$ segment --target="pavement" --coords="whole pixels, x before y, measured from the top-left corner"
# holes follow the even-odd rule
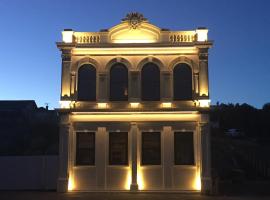
[[[270,200],[270,196],[204,196],[199,194],[189,193],[186,194],[182,193],[145,193],[141,192],[137,193],[125,192],[77,192],[63,193],[59,193],[52,191],[47,192],[41,191],[0,191],[0,200]]]

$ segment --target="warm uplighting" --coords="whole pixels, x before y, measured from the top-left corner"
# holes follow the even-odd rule
[[[104,109],[108,107],[108,104],[106,103],[97,103],[97,107],[100,109]]]
[[[71,30],[73,29],[64,29],[66,30],[62,31],[62,41],[65,43],[72,43],[73,41],[73,35],[74,31]]]
[[[94,113],[88,112],[82,113],[72,112],[71,119],[73,121],[92,121],[96,122],[113,121],[121,121],[125,122],[130,121],[136,121],[141,122],[141,121],[145,122],[150,121],[180,121],[194,121],[198,120],[200,115],[195,111],[186,112],[182,111],[184,112],[175,112],[165,113],[151,112],[147,113],[131,112],[126,113],[124,112],[116,112],[118,113],[110,112],[104,112],[100,113],[96,112]]]
[[[72,177],[69,177],[68,184],[68,191],[72,191],[74,188],[74,181]]]
[[[171,108],[172,107],[172,103],[170,102],[164,102],[161,104],[162,108]]]
[[[125,188],[126,190],[130,190],[131,180],[131,169],[129,169],[127,173],[126,181],[125,184]]]
[[[194,186],[195,190],[201,190],[201,179],[199,174],[197,174],[194,182]]]
[[[60,108],[67,109],[71,107],[71,101],[62,101],[58,102],[60,103]]]
[[[195,47],[179,47],[176,46],[172,47],[134,47],[130,48],[126,47],[118,48],[109,48],[111,47],[105,48],[78,48],[73,49],[72,54],[75,55],[87,54],[106,55],[119,54],[124,55],[128,55],[133,54],[131,55],[154,54],[161,54],[165,55],[170,54],[178,54],[182,53],[189,54],[193,54],[197,53],[198,49]]]
[[[199,107],[206,108],[210,107],[210,101],[211,103],[210,99],[203,99],[195,101],[196,106]]]
[[[208,39],[208,29],[204,28],[199,28],[196,30],[197,36],[197,41],[202,42],[209,40]]]
[[[145,185],[144,184],[142,173],[139,167],[138,166],[137,177],[138,189],[140,190],[144,190]]]
[[[133,108],[138,108],[140,104],[141,103],[136,102],[132,102],[131,104],[130,102],[130,107]]]

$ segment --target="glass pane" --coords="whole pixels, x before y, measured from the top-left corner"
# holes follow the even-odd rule
[[[128,71],[125,65],[121,64],[122,63],[117,63],[111,67],[110,74],[110,100],[113,101],[124,101],[128,100]]]
[[[142,135],[142,165],[160,165],[161,163],[161,143],[160,132],[143,132]]]
[[[156,64],[152,63],[148,63],[144,65],[142,69],[141,80],[141,86],[142,94],[141,92],[142,100],[147,101],[159,101],[160,99],[160,72],[159,68]]]
[[[95,133],[93,132],[77,132],[76,141],[77,141],[76,150],[76,165],[94,165],[95,163]]]
[[[173,77],[174,83],[174,100],[192,100],[192,71],[189,65],[185,64],[186,63],[181,63],[174,67],[174,72],[173,70],[174,79]]]
[[[89,64],[85,64],[80,67],[78,73],[78,100],[81,101],[95,101],[96,99],[96,70],[93,66]]]
[[[128,133],[126,132],[110,132],[109,135],[109,164],[112,165],[127,165],[128,163]]]
[[[174,137],[174,149],[175,165],[194,165],[194,153],[193,136],[193,132],[175,132]]]

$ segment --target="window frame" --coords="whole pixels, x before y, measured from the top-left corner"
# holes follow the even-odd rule
[[[157,64],[153,62],[148,62],[142,65],[144,66],[141,67],[140,74],[140,97],[141,101],[145,101],[149,102],[153,101],[157,102],[155,101],[160,101],[161,99],[161,88],[162,84],[161,82],[162,78],[161,77],[161,73],[160,66]],[[159,82],[158,86],[159,88],[158,92],[159,90],[158,94],[159,92],[158,98],[154,99],[147,99],[148,97],[145,98],[144,93],[144,88],[146,88],[142,86],[146,85],[148,85],[143,83],[143,74],[145,73],[143,73],[145,66],[146,68],[148,64],[149,65],[151,64],[156,67],[156,70],[157,68],[159,73],[158,80],[159,78],[158,84]],[[154,83],[153,85],[155,85]]]
[[[172,84],[173,100],[176,101],[186,101],[193,100],[194,96],[193,85],[194,85],[193,80],[194,82],[193,77],[193,70],[191,65],[187,63],[183,62],[180,62],[176,64],[173,67],[172,73],[173,79]],[[175,77],[176,79],[175,72],[176,68],[181,68],[181,65],[185,65],[184,66],[189,68],[191,73],[190,75],[191,81],[190,79],[191,83],[191,95],[189,99],[189,97],[187,98],[182,98],[176,97],[176,92],[175,92],[179,86],[177,86]],[[180,96],[182,95],[177,95]]]
[[[119,101],[123,102],[121,101],[128,101],[129,97],[129,71],[128,67],[123,63],[121,62],[117,62],[113,64],[112,64],[108,72],[109,81],[108,82],[108,91],[109,101],[115,102]],[[111,85],[112,81],[111,74],[114,67],[116,66],[119,65],[125,68],[126,73],[127,77],[126,86],[127,91],[127,95],[122,98],[122,97],[118,99],[114,97],[112,99],[112,83]]]
[[[109,138],[108,136],[108,165],[111,166],[128,166],[129,164],[129,132],[125,131],[119,131],[121,132],[115,131],[109,131],[108,134]],[[112,159],[111,154],[111,140],[112,134],[118,134],[121,133],[127,135],[125,136],[126,138],[125,137],[126,145],[125,151],[126,153],[125,162],[121,163],[118,163],[112,162],[113,157]]]
[[[76,140],[75,145],[76,143],[75,159],[74,161],[75,166],[95,166],[96,162],[96,132],[92,131],[86,131],[88,132],[82,131],[76,131],[76,137],[75,135]],[[89,163],[84,164],[80,163],[78,163],[78,159],[76,158],[78,158],[79,142],[78,138],[79,134],[88,134],[93,135],[93,143],[94,147],[92,148],[88,147],[90,148],[82,148],[84,149],[88,149],[90,150],[89,153],[89,157],[91,156],[91,149],[93,152],[93,159],[92,163],[90,158]]]
[[[88,101],[93,102],[97,101],[97,88],[98,84],[97,79],[98,78],[97,75],[97,70],[96,66],[90,63],[85,63],[81,65],[80,65],[77,70],[76,83],[76,97],[77,101]],[[95,95],[94,98],[88,98],[90,99],[82,98],[81,98],[79,94],[80,89],[79,87],[80,83],[79,85],[80,79],[80,71],[82,67],[87,67],[91,69],[91,68],[94,69],[95,73],[95,81],[92,82],[95,83],[95,87],[92,87],[96,89],[95,90],[93,93]]]
[[[141,149],[140,162],[142,166],[161,166],[162,164],[162,132],[160,131],[155,131],[151,132],[147,131],[142,131],[141,134]],[[145,159],[148,160],[145,157],[144,150],[145,148],[143,147],[144,143],[144,139],[143,139],[145,134],[157,134],[159,135],[158,140],[159,138],[159,150],[158,148],[159,154],[159,161],[158,163],[148,162],[150,161],[146,162],[145,163]]]
[[[173,151],[173,160],[174,158],[173,164],[176,166],[194,166],[196,165],[195,144],[195,140],[194,142],[195,136],[195,132],[193,131],[174,131],[173,136],[174,134],[173,138],[174,142],[173,143],[174,146]],[[181,162],[177,161],[176,156],[177,151],[176,150],[176,135],[180,134],[178,135],[185,134],[192,134],[192,149],[193,152],[192,161],[191,163],[179,163]]]

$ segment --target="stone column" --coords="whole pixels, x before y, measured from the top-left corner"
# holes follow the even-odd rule
[[[201,141],[201,190],[202,194],[210,194],[210,193],[212,189],[211,170],[211,146],[210,135],[209,118],[208,114],[202,114],[202,118],[206,118],[200,123]]]
[[[102,72],[98,74],[98,89],[97,100],[100,102],[107,102],[108,100],[108,95],[109,97],[108,90],[109,90],[108,87],[107,74],[104,72]]]
[[[196,99],[199,93],[199,73],[194,73],[194,85],[195,97]]]
[[[70,76],[71,74],[71,78],[70,82],[71,80],[70,85],[70,94],[73,100],[74,98],[75,100],[74,95],[75,97],[76,85],[76,73],[75,72],[71,72]]]
[[[70,85],[71,79],[70,75],[71,63],[71,49],[62,49],[62,71],[61,88],[61,100],[69,100],[70,98]]]
[[[58,173],[57,190],[59,192],[67,192],[68,188],[68,180],[69,176],[68,171],[68,154],[69,148],[68,150],[69,142],[69,134],[70,130],[69,115],[68,113],[61,113],[60,116],[60,122],[59,141],[59,169]]]
[[[166,102],[170,102],[172,99],[172,95],[171,78],[171,73],[169,72],[164,71],[162,72],[161,73],[161,101]]]
[[[138,190],[137,175],[137,137],[138,129],[137,124],[133,122],[132,124],[131,122],[131,157],[132,163],[131,167],[132,175],[130,189],[132,191],[136,191]]]
[[[206,97],[208,100],[209,94],[209,88],[208,71],[208,48],[200,48],[199,51],[199,95],[202,97]]]
[[[95,152],[96,160],[96,173],[97,177],[96,181],[97,185],[97,189],[99,189],[104,190],[106,186],[106,161],[107,157],[106,148],[107,145],[106,140],[106,128],[104,127],[98,127],[96,135],[96,154]]]
[[[172,166],[174,165],[173,160],[174,162],[174,137],[173,133],[172,128],[171,126],[164,126],[163,129],[163,141],[162,139],[163,145],[163,164],[164,162],[163,171],[163,177],[164,181],[163,181],[165,189],[171,189],[172,187]]]
[[[130,72],[129,87],[129,98],[130,102],[139,102],[140,100],[140,88],[139,75],[139,71],[132,71]]]

